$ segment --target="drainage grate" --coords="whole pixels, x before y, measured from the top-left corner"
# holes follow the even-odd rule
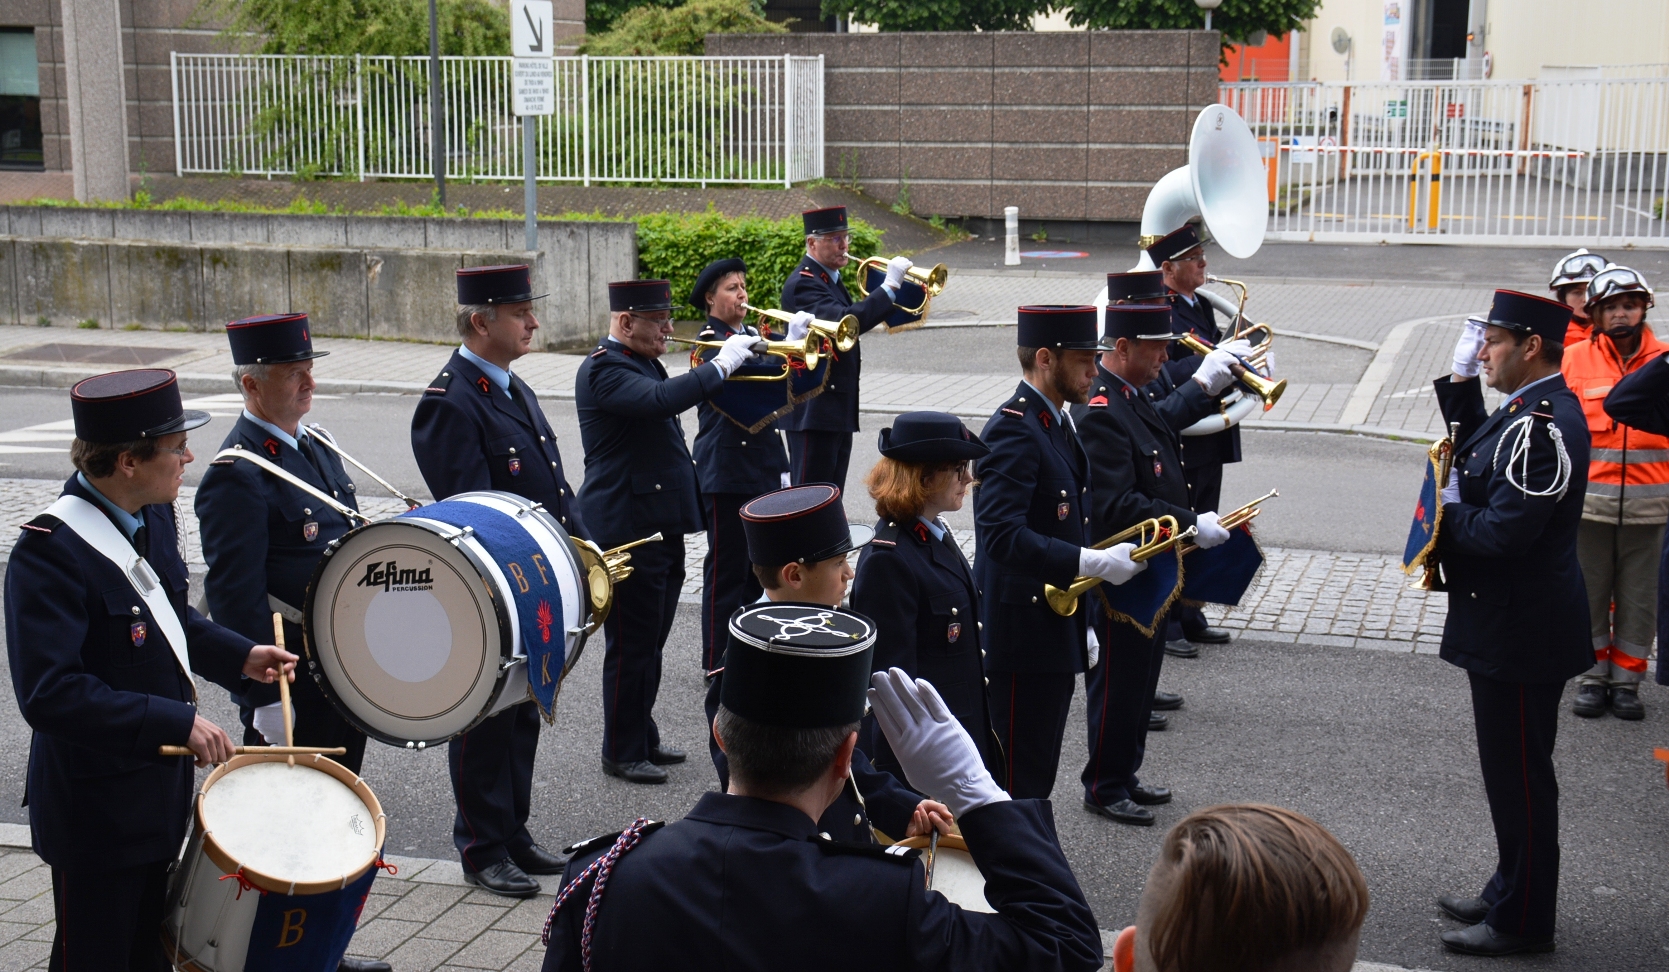
[[[191,349],[146,346],[96,345],[52,343],[11,352],[0,356],[0,360],[144,366],[189,353]]]

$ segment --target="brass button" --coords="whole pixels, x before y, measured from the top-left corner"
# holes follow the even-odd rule
[[[441,377],[449,377],[449,372],[443,372]]]
[[[559,488],[559,496],[565,497],[566,493],[565,492],[565,488]]]
[[[565,517],[561,517],[560,522],[565,525],[567,522],[567,518]]]
[[[1025,404],[1027,398],[1021,397],[1016,400],[1020,404]]]
[[[951,612],[952,616],[957,616],[959,612],[957,607],[952,607]]]
[[[984,680],[984,685],[989,686],[990,681],[989,677],[985,677]]]
[[[854,825],[861,825],[863,821],[861,813],[854,815]]]
[[[662,487],[660,484],[655,484],[655,487],[654,487],[656,491],[661,491]]]
[[[1030,600],[1032,604],[1038,603],[1037,602],[1037,598],[1036,596],[1032,596]]]
[[[1083,519],[1083,523],[1087,525],[1090,521],[1088,517],[1084,517]]]
[[[983,622],[976,622],[977,630],[982,631],[983,629]],[[983,656],[983,650],[982,653]]]
[[[305,516],[310,516],[312,512],[310,508],[304,508],[303,512]]]
[[[555,460],[550,463],[551,468],[555,469],[558,465],[558,464]]]
[[[747,441],[745,440],[741,440],[740,445],[745,447],[747,445]]]
[[[539,441],[542,443],[546,441],[546,437],[542,434],[539,438]]]
[[[832,839],[827,832],[820,832],[819,835],[822,839],[826,840],[830,840]]]
[[[137,616],[141,614],[141,609],[137,606],[132,606],[131,611],[133,615]]]
[[[1477,596],[1476,592],[1472,592],[1471,591],[1470,596],[1473,600],[1477,598]]]
[[[1066,498],[1068,494],[1066,490],[1061,490],[1059,495],[1063,498]]]
[[[508,451],[512,455],[516,454],[517,450],[515,447],[510,447]]]

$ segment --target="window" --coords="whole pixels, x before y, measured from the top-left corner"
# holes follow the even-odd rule
[[[43,163],[39,71],[34,30],[30,28],[0,28],[0,169],[43,170]]]

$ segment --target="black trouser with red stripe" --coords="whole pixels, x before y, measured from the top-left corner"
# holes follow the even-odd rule
[[[601,755],[604,759],[623,764],[647,760],[650,749],[660,746],[659,731],[652,715],[662,674],[662,650],[673,623],[684,576],[684,540],[682,534],[674,534],[661,541],[633,549],[631,577],[614,588],[614,605],[604,624],[605,648],[602,679],[604,724]]]
[[[1010,795],[1018,799],[1049,799],[1054,786],[1064,734],[1076,680],[1073,673],[991,672],[989,676],[989,697],[992,725],[1002,745],[1007,765]]]
[[[1541,939],[1554,935],[1560,849],[1558,841],[1558,789],[1552,757],[1563,683],[1528,684],[1502,681],[1471,673],[1470,682],[1482,774],[1498,845],[1499,866],[1480,896],[1492,906],[1485,923],[1498,932]]]
[[[816,430],[801,431],[784,431],[788,446],[791,481],[793,485],[822,482],[835,484],[845,491],[852,446],[853,433]]]
[[[1129,789],[1138,784],[1153,701],[1164,657],[1163,617],[1153,636],[1143,636],[1133,625],[1112,620],[1098,605],[1095,609],[1095,629],[1102,648],[1099,663],[1086,673],[1086,720],[1088,727],[1088,760],[1082,774],[1086,801],[1105,808],[1129,797]]]
[[[168,861],[126,868],[51,868],[51,875],[56,928],[48,965],[52,972],[163,972],[170,967],[163,954],[159,934],[164,915]]]
[[[727,643],[728,619],[737,608],[758,600],[763,588],[752,570],[743,525],[738,511],[754,495],[725,493],[717,494],[703,493],[702,504],[708,519],[708,549],[703,566],[703,586],[701,610],[702,665],[704,672],[718,668]]]
[[[536,703],[528,701],[506,708],[448,743],[448,769],[457,807],[453,837],[465,872],[479,872],[528,849],[535,843],[525,826],[530,810],[533,769],[542,721]]]

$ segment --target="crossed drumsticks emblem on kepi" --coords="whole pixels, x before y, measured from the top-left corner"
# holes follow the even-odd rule
[[[829,623],[833,616],[832,610],[791,618],[786,618],[763,614],[756,615],[759,619],[777,624],[780,628],[777,634],[772,640],[780,639],[791,640],[810,634],[823,634],[856,639],[863,638],[862,634],[841,631],[830,627]]]

